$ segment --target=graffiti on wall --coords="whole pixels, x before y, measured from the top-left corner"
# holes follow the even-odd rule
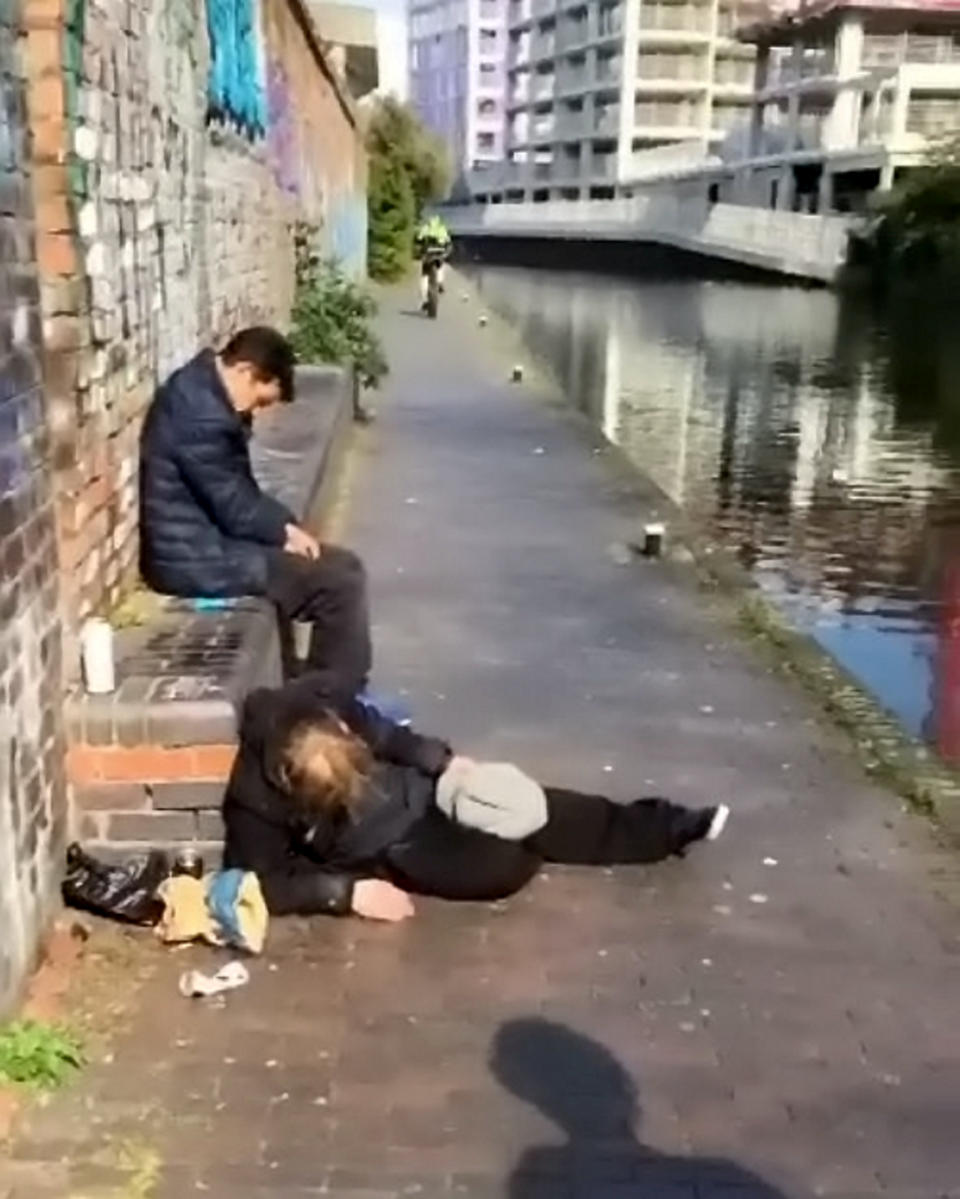
[[[210,118],[234,125],[250,138],[262,137],[266,130],[266,106],[261,76],[260,35],[258,0],[207,0],[207,21],[211,56],[208,89],[208,114]]]
[[[269,160],[277,185],[288,194],[298,194],[300,190],[298,133],[294,116],[292,96],[285,66],[278,60],[270,60],[267,72],[267,144]]]
[[[328,242],[327,253],[339,262],[348,273],[361,276],[365,271],[367,232],[367,208],[365,195],[350,194],[339,198],[331,205],[325,232]]]

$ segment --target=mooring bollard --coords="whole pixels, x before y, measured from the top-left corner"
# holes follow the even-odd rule
[[[665,529],[663,523],[651,523],[644,526],[644,538],[642,548],[642,555],[649,558],[660,557],[662,551]]]
[[[481,315],[478,322],[481,327],[485,327],[487,324],[487,315]]]
[[[515,383],[522,383],[524,374],[522,365],[514,365],[512,372],[512,381]]]

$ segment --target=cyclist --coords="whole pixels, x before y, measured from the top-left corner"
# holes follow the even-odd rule
[[[444,291],[445,264],[450,255],[452,245],[449,232],[439,216],[433,215],[421,224],[415,236],[415,255],[421,262],[420,289],[421,307],[425,310],[427,306],[430,266],[436,264],[437,280],[440,293]]]

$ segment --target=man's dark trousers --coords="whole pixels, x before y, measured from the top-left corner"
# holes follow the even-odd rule
[[[308,669],[332,672],[353,695],[364,690],[371,668],[372,658],[365,570],[359,557],[350,551],[336,546],[323,546],[319,559],[314,560],[278,550],[269,550],[267,556],[267,596],[277,608],[283,629],[291,621],[313,623],[308,659]]]

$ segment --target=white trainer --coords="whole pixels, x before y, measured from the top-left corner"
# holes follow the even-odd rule
[[[722,833],[726,825],[730,815],[730,810],[727,804],[719,804],[716,809],[705,839],[712,841],[717,840]]]

